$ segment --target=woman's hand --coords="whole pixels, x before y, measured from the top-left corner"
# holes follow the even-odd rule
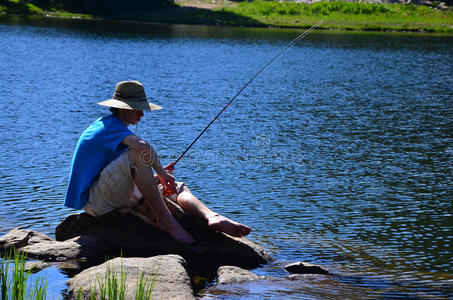
[[[171,163],[164,167],[163,168],[168,174],[172,175],[175,169],[175,167],[172,161]]]
[[[163,185],[164,189],[164,190],[168,190],[172,193],[170,194],[174,194],[176,193],[175,180],[174,176],[166,172],[164,172],[160,174],[157,174],[157,176],[161,184]]]

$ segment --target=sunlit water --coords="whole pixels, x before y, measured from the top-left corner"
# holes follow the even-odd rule
[[[432,298],[453,297],[453,123],[453,37],[386,34],[321,33],[313,33],[282,56],[252,83],[177,165],[177,175],[211,208],[252,227],[250,238],[270,252],[277,262],[252,270],[258,274],[282,278],[287,275],[281,268],[285,263],[300,260],[323,265],[336,274],[330,278],[290,282],[258,283],[205,292],[203,297],[225,299],[269,299],[409,297]],[[148,25],[126,23],[19,19],[2,17],[0,25],[0,153],[0,234],[20,225],[53,235],[55,226],[67,215],[76,211],[62,207],[71,159],[78,136],[95,119],[108,111],[95,103],[111,97],[116,81],[134,79],[141,80],[153,102],[162,106],[163,110],[146,114],[138,129],[138,135],[152,143],[165,163],[174,160],[250,77],[269,59],[301,32],[294,30]],[[64,277],[55,268],[45,271],[52,280],[49,297],[58,297],[65,288]]]

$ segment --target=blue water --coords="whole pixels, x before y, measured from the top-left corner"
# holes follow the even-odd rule
[[[290,299],[405,297],[434,298],[453,297],[453,49],[453,38],[449,36],[361,33],[317,32],[310,35],[279,58],[246,89],[177,165],[176,177],[187,183],[191,190],[211,208],[254,228],[249,238],[269,251],[277,261],[252,271],[281,278],[287,274],[280,267],[288,262],[301,260],[325,266],[337,274],[327,280],[283,281],[268,285],[259,283],[213,292],[209,290],[201,293],[207,298]],[[79,135],[93,120],[108,111],[95,103],[111,97],[116,81],[135,79],[141,81],[153,102],[164,107],[161,111],[147,113],[138,127],[138,135],[152,143],[164,164],[174,160],[259,68],[299,34],[301,30],[257,29],[171,25],[155,25],[75,20],[27,19],[2,16],[0,20],[0,139],[0,234],[20,225],[53,235],[55,226],[75,210],[62,207],[72,154]],[[51,286],[49,295],[59,295],[65,288],[63,275],[52,268],[49,272],[59,283]]]

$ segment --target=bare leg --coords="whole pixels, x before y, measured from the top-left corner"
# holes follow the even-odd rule
[[[194,242],[193,237],[185,230],[182,227],[173,217],[162,199],[155,181],[152,169],[140,162],[139,156],[136,152],[131,150],[129,153],[129,157],[135,164],[137,168],[134,174],[135,183],[145,199],[145,203],[150,206],[151,206],[157,217],[157,226],[161,229],[165,231],[178,241],[184,243],[190,243]],[[153,216],[144,216],[148,218]]]
[[[181,206],[185,210],[192,214],[207,220],[208,224],[211,229],[225,233],[236,237],[240,237],[248,235],[252,229],[247,226],[232,220],[214,212],[204,205],[199,199],[194,196],[186,186],[183,186],[181,193],[178,194],[177,199],[177,204]]]

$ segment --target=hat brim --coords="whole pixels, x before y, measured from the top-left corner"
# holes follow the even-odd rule
[[[103,106],[132,110],[158,110],[162,109],[162,107],[153,103],[145,101],[130,101],[132,102],[121,101],[114,99],[111,99],[96,103]]]

